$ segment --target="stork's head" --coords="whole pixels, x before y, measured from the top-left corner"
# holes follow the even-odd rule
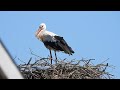
[[[45,23],[41,23],[38,30],[36,31],[35,35],[38,39],[39,36],[38,35],[42,30],[46,30],[46,26]]]
[[[39,27],[40,30],[46,30],[46,24],[45,23],[41,23]]]

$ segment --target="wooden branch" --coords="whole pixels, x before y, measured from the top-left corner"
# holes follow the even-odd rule
[[[38,58],[34,63],[30,63],[32,59],[32,56],[29,60],[27,64],[21,65],[18,66],[21,72],[22,72],[26,79],[109,79],[113,77],[113,75],[112,75],[107,72],[106,73],[106,68],[109,67],[108,63],[106,64],[103,63],[95,65],[93,64],[91,64],[93,59],[86,60],[82,59],[83,60],[79,60],[71,59],[73,60],[68,61],[65,59],[61,60],[57,60],[57,63],[51,65],[49,61],[49,58],[41,58],[36,55],[33,56],[36,56]],[[24,67],[24,71],[23,69]],[[82,63],[84,64],[81,64]]]

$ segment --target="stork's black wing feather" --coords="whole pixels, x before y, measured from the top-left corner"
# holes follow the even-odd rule
[[[71,54],[74,53],[74,51],[72,49],[67,43],[64,39],[63,37],[58,36],[54,36],[54,37],[57,41],[58,46],[62,48],[63,49],[65,53],[73,55]]]
[[[58,51],[64,51],[58,44],[57,42],[45,41],[44,44],[47,48],[50,47],[55,50]]]

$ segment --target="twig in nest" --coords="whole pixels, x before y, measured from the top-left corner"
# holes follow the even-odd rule
[[[18,60],[24,63],[25,65],[26,63],[18,58]]]
[[[100,63],[102,64],[109,60],[109,58],[104,61]]]
[[[63,59],[62,61],[58,60],[58,62],[52,65],[50,64],[49,59],[50,58],[41,58],[37,59],[34,63],[31,64],[32,57],[31,57],[27,64],[23,65],[26,67],[21,67],[19,68],[24,68],[19,70],[21,70],[21,71],[27,79],[34,79],[32,78],[37,79],[107,79],[112,77],[112,75],[106,72],[106,68],[108,67],[108,63],[106,64],[100,64],[96,65],[92,64],[94,65],[91,64],[93,59],[91,60],[92,59],[87,60],[81,59],[83,60],[77,60],[76,59],[77,63],[75,63],[75,60],[68,61],[64,61],[67,59]],[[25,69],[28,68],[28,71],[26,70]],[[24,69],[24,71],[22,70]],[[84,64],[81,64],[82,63]],[[85,66],[86,65],[88,66]]]
[[[29,48],[32,55],[36,56],[40,58],[43,58],[33,53],[33,51]]]
[[[28,64],[29,66],[32,59],[32,56],[26,65],[26,68],[24,68],[24,72],[28,67]],[[30,66],[29,67],[30,69]]]
[[[108,63],[107,63],[103,71],[103,73],[106,69],[108,65]]]

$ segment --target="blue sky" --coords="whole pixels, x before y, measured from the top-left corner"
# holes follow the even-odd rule
[[[44,47],[43,43],[36,39],[35,34],[36,31],[41,23],[46,23],[47,29],[48,30],[57,34],[64,37],[68,44],[72,47],[75,52],[76,53],[72,56],[59,52],[57,54],[58,58],[64,59],[64,58],[80,60],[81,58],[90,59],[95,59],[92,63],[98,64],[104,61],[109,58],[109,60],[105,62],[107,63],[107,62],[111,65],[115,66],[115,69],[111,69],[110,72],[111,73],[115,75],[115,78],[120,78],[120,12],[118,11],[0,11],[0,37],[7,48],[8,50],[11,54],[13,58],[16,56],[15,62],[18,64],[21,63],[17,58],[19,58],[23,61],[28,62],[29,58],[32,57],[32,56],[29,49],[30,48],[38,55],[42,57],[46,57],[49,55],[49,51]]]

